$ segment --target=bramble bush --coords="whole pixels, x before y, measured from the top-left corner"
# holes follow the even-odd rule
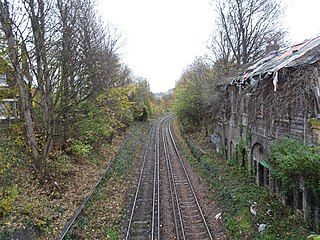
[[[68,141],[72,144],[71,145],[67,150],[69,150],[67,151],[74,155],[87,156],[89,155],[92,149],[92,146],[90,144],[86,144],[81,141],[82,140],[76,139],[71,139]]]
[[[301,140],[286,138],[274,141],[271,147],[270,161],[272,168],[272,172],[274,177],[281,182],[281,190],[286,192],[292,189],[295,183],[302,177],[305,182],[305,186],[310,190],[317,193],[320,189],[319,180],[320,182],[320,151],[315,147],[304,144]]]

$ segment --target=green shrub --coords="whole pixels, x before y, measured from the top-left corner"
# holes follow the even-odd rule
[[[231,166],[214,155],[209,155],[210,151],[204,147],[208,155],[203,156],[200,161],[193,160],[192,165],[200,172],[212,190],[213,198],[218,198],[221,209],[222,219],[232,238],[237,239],[274,240],[278,239],[291,240],[302,240],[307,238],[308,232],[303,225],[303,221],[299,216],[293,215],[291,209],[284,206],[277,195],[272,194],[260,187],[256,186],[255,182],[246,176],[238,165]],[[266,224],[265,230],[259,233],[257,228],[261,224]],[[251,213],[251,207],[256,210],[256,214]]]
[[[89,149],[83,145],[88,145],[93,146],[100,143],[101,140],[110,138],[114,134],[115,130],[112,126],[114,119],[112,119],[105,114],[103,109],[99,107],[96,103],[92,102],[85,102],[80,105],[79,108],[76,120],[72,127],[73,129],[72,138],[78,140],[73,140],[74,150],[82,152]]]
[[[293,186],[302,176],[305,182],[305,186],[310,190],[317,193],[320,189],[319,181],[320,171],[320,151],[316,148],[309,146],[305,144],[300,140],[287,138],[274,141],[271,147],[270,161],[272,168],[272,172],[274,177],[281,182],[281,186],[282,190],[286,192],[292,189]]]
[[[71,139],[68,141],[72,144],[71,145],[67,150],[74,155],[87,156],[89,155],[92,149],[92,146],[90,144],[86,144],[81,141],[82,140],[75,139]]]
[[[12,187],[8,187],[5,189],[4,189],[0,187],[0,192],[2,193],[2,197],[0,199],[0,215],[3,216],[8,215],[13,210],[14,204],[19,195],[16,185]]]

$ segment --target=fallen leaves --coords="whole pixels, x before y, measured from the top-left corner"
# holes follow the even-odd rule
[[[26,229],[30,224],[41,228],[43,235],[38,239],[44,240],[57,238],[61,232],[64,226],[73,214],[75,210],[95,185],[102,174],[104,174],[104,167],[114,156],[122,141],[123,137],[118,137],[113,142],[113,146],[105,148],[102,153],[105,158],[94,163],[74,161],[69,174],[63,175],[51,182],[48,181],[40,184],[31,169],[23,165],[17,166],[15,170],[16,172],[16,182],[19,192],[19,196],[15,202],[14,209],[11,214],[0,219],[0,232],[4,229],[13,229],[11,230]]]

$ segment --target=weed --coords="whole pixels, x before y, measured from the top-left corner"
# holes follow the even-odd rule
[[[107,229],[105,233],[105,235],[108,239],[113,240],[118,240],[118,231],[113,229]]]
[[[0,186],[0,192],[2,193],[2,197],[0,199],[0,216],[4,216],[9,214],[12,210],[13,211],[15,201],[19,195],[18,191],[16,186],[11,187],[11,186],[3,190]]]
[[[141,128],[136,132],[130,138],[118,152],[115,157],[110,166],[109,171],[105,174],[103,179],[91,198],[89,200],[80,216],[68,235],[73,237],[80,234],[82,238],[91,237],[95,234],[98,236],[104,235],[108,239],[119,239],[119,234],[122,227],[126,212],[118,195],[116,199],[111,193],[125,184],[128,179],[130,169],[132,168],[132,164],[140,152],[139,149],[141,149],[145,139],[144,139],[147,132],[143,132],[143,128]],[[95,233],[91,232],[93,228]]]
[[[291,210],[287,207],[283,206],[279,197],[270,193],[264,189],[255,185],[254,181],[246,176],[240,168],[238,164],[230,164],[220,159],[219,156],[212,154],[207,154],[201,157],[200,161],[195,161],[195,157],[187,157],[191,164],[206,181],[208,186],[213,192],[218,194],[217,198],[222,209],[222,214],[223,220],[233,239],[281,240],[284,239],[298,240],[306,239],[308,235],[308,231],[304,228],[302,219],[292,214]],[[263,232],[259,233],[257,228],[261,224],[266,224],[266,228]],[[255,207],[256,215],[249,210],[253,204]],[[193,148],[197,147],[193,143]]]

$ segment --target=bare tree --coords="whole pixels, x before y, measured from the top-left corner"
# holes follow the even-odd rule
[[[59,72],[61,74],[59,83],[56,90],[56,100],[54,105],[58,114],[55,115],[59,118],[57,130],[65,141],[68,137],[70,124],[75,120],[75,115],[73,110],[82,102],[89,98],[93,98],[110,86],[116,84],[119,80],[121,73],[122,75],[120,60],[115,51],[122,45],[118,42],[121,36],[117,33],[117,29],[108,26],[105,28],[102,23],[96,15],[92,0],[57,0],[57,8],[61,38],[61,42],[56,52],[57,60],[60,64]]]
[[[58,60],[61,64],[60,73],[61,71],[61,81],[57,92],[63,97],[66,104],[75,104],[75,101],[81,101],[86,98],[101,91],[106,87],[113,84],[117,78],[115,77],[121,67],[120,61],[116,51],[120,45],[119,40],[121,36],[118,34],[116,29],[109,27],[105,28],[97,16],[92,1],[88,0],[57,0],[59,24],[61,31],[61,43],[57,52]]]
[[[209,47],[214,54],[216,59],[218,59],[223,63],[234,63],[238,66],[246,64],[258,58],[265,51],[266,43],[271,40],[280,43],[284,37],[284,33],[279,20],[284,12],[278,0],[214,0],[216,12],[217,12],[216,29],[213,35],[212,41]]]
[[[0,0],[0,22],[8,50],[8,59],[14,68],[20,95],[29,144],[31,148],[35,166],[38,170],[51,151],[54,145],[54,140],[65,140],[68,133],[65,127],[73,123],[72,119],[75,115],[73,109],[80,103],[102,92],[109,86],[119,84],[127,77],[116,52],[119,45],[118,41],[120,36],[110,28],[105,28],[97,16],[94,7],[94,1],[88,0],[26,0],[16,1]],[[35,138],[37,132],[41,135],[41,140]]]
[[[24,79],[23,70],[20,63],[21,57],[19,53],[19,49],[16,43],[15,33],[13,29],[13,22],[10,14],[8,1],[4,0],[5,1],[0,1],[0,17],[1,29],[4,33],[8,48],[8,55],[11,63],[15,71],[15,77],[19,90],[23,113],[25,121],[27,141],[31,149],[33,159],[35,164],[38,164],[40,154],[37,145],[33,121],[31,113],[32,105],[32,101],[30,97],[28,85],[26,83]]]

